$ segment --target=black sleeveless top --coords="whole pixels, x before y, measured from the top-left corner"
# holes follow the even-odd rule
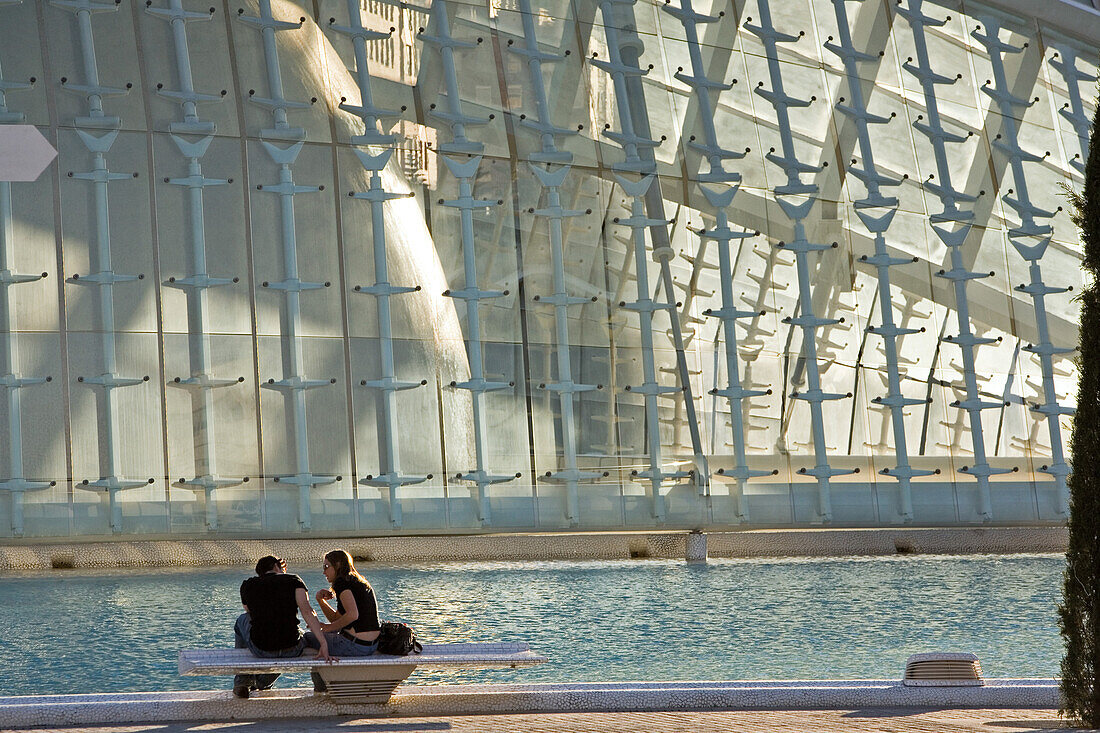
[[[340,597],[343,591],[350,590],[353,596],[358,612],[358,619],[345,627],[350,632],[366,632],[380,629],[378,614],[377,603],[373,589],[363,581],[351,576],[344,576],[336,579],[331,587],[337,598],[337,612],[342,615],[346,612]]]

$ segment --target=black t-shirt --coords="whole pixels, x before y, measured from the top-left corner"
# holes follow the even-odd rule
[[[345,627],[352,632],[366,632],[380,629],[376,599],[372,588],[360,579],[349,576],[343,576],[336,579],[331,587],[337,598],[337,612],[342,615],[346,612],[339,595],[346,590],[351,590],[358,612],[358,619]]]
[[[275,651],[295,646],[301,636],[298,624],[298,610],[296,592],[298,588],[307,589],[300,576],[283,573],[268,573],[262,576],[247,578],[240,587],[242,603],[247,606],[251,622],[251,639],[255,646],[266,651]]]

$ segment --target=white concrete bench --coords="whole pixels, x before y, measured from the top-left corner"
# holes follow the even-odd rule
[[[181,650],[179,656],[179,671],[181,675],[225,675],[317,671],[326,683],[329,697],[338,704],[383,703],[389,700],[395,688],[419,666],[435,668],[452,667],[509,667],[530,666],[546,662],[547,658],[531,651],[526,643],[456,643],[452,644],[424,644],[422,653],[399,656],[377,654],[367,657],[340,657],[333,664],[320,663],[312,656],[288,658],[259,658],[246,649],[203,649]]]

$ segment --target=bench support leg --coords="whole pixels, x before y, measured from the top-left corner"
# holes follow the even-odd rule
[[[329,698],[337,704],[384,703],[389,700],[395,688],[410,675],[415,668],[415,664],[392,666],[367,667],[363,666],[342,666],[337,664],[312,667],[326,683]]]

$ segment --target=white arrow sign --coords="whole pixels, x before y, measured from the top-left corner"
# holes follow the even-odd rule
[[[0,125],[0,182],[24,182],[36,180],[42,172],[57,156],[57,152],[45,137],[33,125]]]

